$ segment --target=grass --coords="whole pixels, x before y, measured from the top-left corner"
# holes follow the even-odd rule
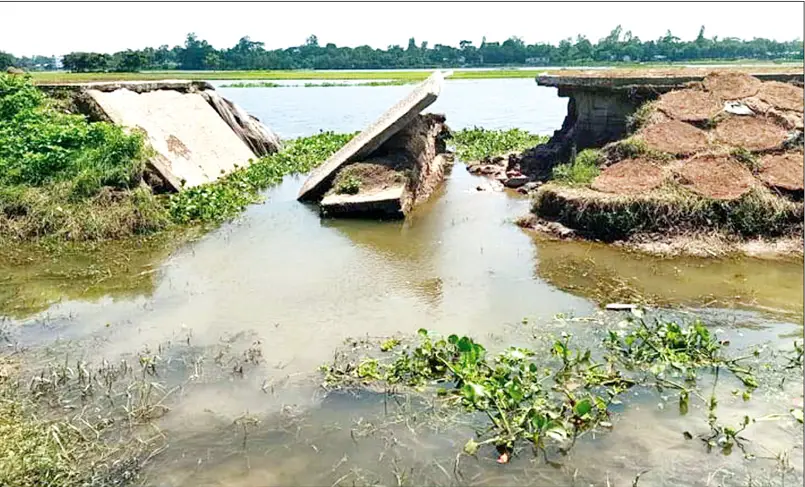
[[[549,137],[530,133],[520,129],[498,130],[487,130],[482,128],[474,127],[453,132],[452,142],[456,149],[456,156],[466,162],[480,161],[486,158],[504,155],[510,152],[520,152],[546,142]]]
[[[272,70],[234,71],[149,71],[134,73],[79,73],[57,72],[36,72],[32,74],[36,83],[86,82],[91,81],[179,79],[207,80],[368,80],[393,80],[421,81],[437,68],[427,70],[391,71],[356,70],[352,71]],[[579,68],[525,68],[519,69],[502,67],[498,69],[477,70],[455,69],[451,79],[479,79],[532,78],[541,74],[573,74],[579,72]],[[600,63],[601,66],[613,66],[615,74],[618,69],[629,70],[657,68],[674,69],[683,69],[685,64],[657,63],[646,63],[642,64],[630,63]],[[764,67],[752,71],[783,71],[802,66],[801,63],[776,64],[772,66],[769,62],[759,63],[750,61],[746,63]],[[735,64],[729,62],[723,64]]]
[[[532,211],[540,217],[557,221],[592,237],[609,241],[623,239],[639,233],[662,233],[666,234],[695,232],[705,230],[722,232],[743,237],[796,235],[802,233],[803,205],[777,196],[766,188],[755,188],[740,198],[730,201],[716,200],[703,197],[675,185],[670,184],[646,194],[634,195],[614,195],[598,193],[584,188],[570,188],[555,184],[547,184],[537,191]]]
[[[280,181],[284,175],[308,171],[323,161],[352,136],[327,133],[292,141],[279,153],[260,159],[214,182],[169,195],[155,195],[143,181],[146,159],[150,154],[140,133],[126,134],[122,128],[105,122],[89,123],[83,116],[66,114],[23,77],[0,75],[0,237],[7,240],[25,241],[45,238],[66,241],[97,241],[152,234],[187,224],[219,223],[234,216],[250,204],[258,201],[260,191]]]
[[[346,176],[337,178],[334,185],[334,190],[336,194],[347,194],[352,195],[356,194],[360,191],[361,185],[361,180],[355,176],[351,175]]]
[[[63,113],[24,77],[0,75],[0,235],[20,239],[29,239],[48,236],[73,240],[87,240],[119,237],[152,232],[164,228],[168,221],[158,202],[150,190],[140,187],[148,152],[139,133],[126,134],[122,128],[105,122],[89,123],[82,116]]]
[[[306,88],[333,87],[351,87],[366,86],[371,87],[394,86],[406,85],[412,83],[412,81],[404,80],[387,80],[385,81],[371,81],[355,83],[321,82],[323,83],[306,83],[302,86]],[[221,85],[221,88],[272,88],[299,87],[295,85],[285,85],[267,81],[259,82],[240,82],[229,84]]]
[[[603,160],[602,154],[598,150],[592,149],[586,149],[578,153],[572,162],[558,165],[553,168],[553,179],[567,185],[578,185],[589,184],[600,173],[599,166]]]

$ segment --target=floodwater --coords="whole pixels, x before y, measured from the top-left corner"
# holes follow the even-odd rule
[[[1,260],[0,311],[8,317],[9,338],[23,346],[53,345],[54,355],[68,351],[85,359],[114,361],[143,349],[185,342],[202,350],[227,345],[258,348],[263,358],[246,372],[188,384],[174,399],[160,426],[171,446],[147,467],[148,486],[439,484],[630,485],[635,475],[648,468],[639,485],[704,485],[711,474],[711,485],[740,485],[750,467],[779,481],[775,460],[743,461],[738,453],[725,457],[684,440],[680,431],[706,428],[704,416],[686,417],[658,408],[658,398],[649,393],[632,399],[611,434],[581,442],[559,468],[549,467],[526,452],[507,467],[498,466],[491,455],[454,460],[472,431],[467,424],[435,430],[431,421],[390,421],[389,405],[384,397],[323,396],[317,386],[318,369],[347,338],[412,334],[419,328],[470,335],[492,348],[529,343],[546,333],[573,332],[589,345],[597,339],[591,322],[556,319],[597,315],[600,304],[615,299],[648,297],[659,303],[712,313],[734,343],[765,343],[790,348],[791,336],[802,335],[802,261],[655,259],[596,244],[545,241],[520,230],[511,220],[528,212],[529,200],[516,194],[475,190],[481,181],[457,163],[440,193],[403,223],[320,219],[316,209],[294,200],[304,177],[289,177],[266,193],[266,204],[251,206],[239,219],[175,250],[150,242],[126,253],[119,249],[89,255],[35,256]],[[408,86],[374,87],[230,89],[220,90],[286,138],[325,130],[344,132],[360,129],[409,90]],[[553,89],[536,87],[532,80],[449,81],[433,110],[446,113],[451,127],[520,128],[546,134],[561,125],[566,105]],[[786,414],[792,398],[802,396],[801,383],[792,382],[745,405],[728,397],[721,402],[728,414]],[[784,421],[763,423],[753,431],[762,446],[777,453],[802,443],[801,431]],[[789,451],[796,471],[788,474],[791,485],[802,479],[802,448]],[[259,421],[244,429],[233,423],[245,414]]]

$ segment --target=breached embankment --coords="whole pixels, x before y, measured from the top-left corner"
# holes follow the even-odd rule
[[[167,80],[139,82],[106,82],[63,85],[38,85],[40,89],[67,99],[73,110],[87,116],[93,121],[105,121],[143,132],[154,153],[149,159],[147,167],[150,171],[146,180],[157,189],[176,191],[212,182],[238,168],[248,165],[252,159],[277,152],[281,146],[280,139],[268,128],[235,104],[219,95],[209,83],[196,81]]]
[[[612,242],[626,242],[641,249],[663,253],[693,253],[711,256],[732,251],[759,253],[802,253],[803,211],[803,93],[801,85],[773,80],[766,81],[741,73],[721,72],[665,90],[663,94],[643,102],[631,112],[618,112],[612,133],[623,134],[611,142],[607,131],[598,131],[598,138],[585,140],[578,121],[543,147],[537,147],[518,158],[521,166],[543,174],[561,162],[573,168],[577,148],[608,142],[594,157],[601,173],[589,181],[552,181],[538,189],[532,210],[536,218],[523,220],[525,225],[565,237],[574,236]],[[542,158],[535,167],[535,154]]]
[[[417,87],[406,97],[389,109],[374,122],[333,155],[312,173],[299,192],[299,200],[319,201],[321,213],[326,216],[402,218],[417,205],[427,200],[443,181],[445,171],[452,162],[452,155],[447,151],[445,141],[450,135],[444,115],[419,113],[436,100],[442,88],[444,75],[437,71]]]

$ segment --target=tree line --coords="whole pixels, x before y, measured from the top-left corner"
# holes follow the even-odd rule
[[[426,41],[419,44],[411,37],[406,47],[392,45],[385,49],[376,49],[369,46],[339,47],[332,43],[322,46],[315,35],[309,36],[303,45],[282,49],[266,50],[263,43],[243,36],[232,48],[217,49],[193,33],[187,35],[184,45],[121,51],[113,54],[89,52],[73,52],[62,56],[63,69],[75,72],[111,71],[132,72],[147,70],[270,70],[307,69],[368,69],[518,66],[559,66],[632,62],[687,62],[701,60],[803,60],[803,42],[799,39],[783,42],[760,38],[749,39],[706,37],[704,25],[695,39],[684,41],[669,31],[661,38],[644,41],[618,26],[605,37],[594,43],[582,35],[563,40],[556,45],[545,43],[525,44],[520,37],[511,37],[503,42],[487,42],[485,36],[478,47],[470,40],[461,40],[457,47],[438,44],[431,46]],[[0,50],[0,67],[13,66],[30,70],[52,70],[58,66],[55,57],[16,58]]]

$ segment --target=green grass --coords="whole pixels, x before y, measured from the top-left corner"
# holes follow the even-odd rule
[[[32,73],[35,82],[40,83],[80,82],[97,81],[132,80],[186,79],[199,80],[390,80],[421,81],[437,68],[418,71],[384,71],[362,70],[349,71],[277,70],[227,71],[149,71],[133,73],[79,73],[57,72],[38,72]],[[569,65],[567,68],[526,68],[518,69],[502,67],[498,69],[478,70],[455,69],[451,79],[475,79],[532,78],[540,74],[560,74],[565,70],[577,70]],[[661,63],[597,63],[596,66],[608,66],[621,69],[684,68],[683,64]],[[760,66],[768,66],[774,70],[801,67],[801,63],[784,63],[725,61],[717,64],[750,64]]]
[[[489,157],[501,156],[514,151],[520,152],[546,142],[549,137],[530,133],[520,129],[498,130],[487,130],[482,128],[474,127],[453,132],[452,142],[456,149],[456,154],[459,159],[466,162],[479,161]]]
[[[764,188],[755,188],[745,195],[735,200],[728,201],[705,198],[674,184],[670,184],[645,194],[633,195],[614,195],[598,193],[585,188],[576,188],[552,184],[548,184],[538,189],[532,211],[540,217],[559,222],[589,236],[607,241],[623,239],[633,235],[649,233],[680,234],[695,232],[717,232],[744,237],[762,236],[767,237],[785,236],[801,234],[803,229],[803,204],[785,199]]]
[[[373,81],[354,83],[343,83],[333,82],[311,83],[306,83],[301,87],[310,88],[333,87],[353,87],[366,86],[371,87],[398,86],[410,84],[414,82],[407,80],[401,79],[399,80]],[[260,82],[240,82],[229,84],[221,85],[221,88],[275,88],[298,87],[294,85],[286,85],[265,81]]]
[[[600,151],[592,149],[586,149],[576,155],[574,162],[558,165],[553,168],[553,178],[557,181],[569,185],[578,185],[589,184],[600,173],[599,166],[604,158]]]
[[[88,123],[83,116],[65,114],[24,77],[0,75],[0,234],[11,238],[27,239],[48,236],[77,240],[112,238],[154,231],[164,227],[168,221],[151,191],[140,187],[148,151],[140,133],[126,134],[122,128],[108,123]]]

